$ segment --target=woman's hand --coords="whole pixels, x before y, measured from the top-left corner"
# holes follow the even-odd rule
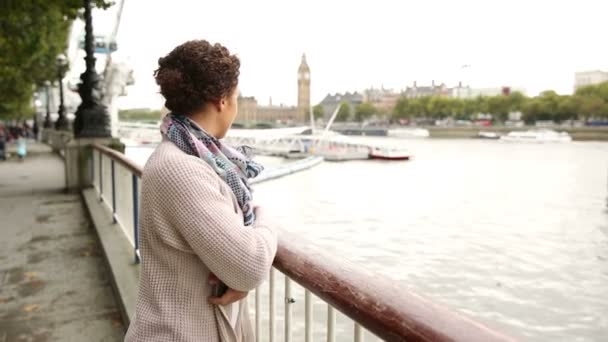
[[[212,296],[208,297],[208,303],[216,305],[226,305],[234,303],[239,301],[248,296],[248,292],[244,292],[228,288],[226,292],[220,297],[216,297]],[[216,285],[220,283],[220,281],[218,277],[211,273],[208,279],[209,284]]]

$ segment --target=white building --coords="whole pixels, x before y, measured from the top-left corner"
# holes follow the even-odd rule
[[[574,86],[575,90],[581,87],[585,86],[592,85],[608,81],[608,72],[597,70],[592,71],[584,71],[575,73],[575,84]]]
[[[505,87],[477,88],[472,88],[468,86],[459,86],[451,89],[452,93],[452,97],[465,99],[470,98],[475,98],[480,96],[485,97],[496,96],[500,95],[505,94],[505,92],[511,93],[515,92],[519,92],[525,95],[526,93],[524,88]]]

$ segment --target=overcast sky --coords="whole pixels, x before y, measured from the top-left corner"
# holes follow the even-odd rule
[[[419,85],[430,84],[432,80],[453,86],[460,80],[474,87],[497,87],[505,85],[524,88],[530,96],[551,88],[563,94],[572,92],[574,71],[594,69],[608,69],[608,0],[558,0],[513,0],[507,1],[439,0],[395,1],[381,0],[339,1],[268,1],[264,0],[218,1],[180,0],[164,1],[126,0],[118,38],[120,54],[129,58],[135,70],[136,84],[120,102],[120,107],[159,107],[162,102],[152,76],[159,57],[166,54],[175,46],[190,39],[203,39],[224,44],[242,60],[240,87],[243,95],[256,97],[260,103],[266,104],[271,96],[274,104],[295,105],[297,98],[297,70],[302,53],[306,53],[311,72],[313,103],[317,103],[328,93],[362,90],[371,86],[402,89],[416,81]],[[115,11],[94,11],[95,34],[109,33],[115,20]]]

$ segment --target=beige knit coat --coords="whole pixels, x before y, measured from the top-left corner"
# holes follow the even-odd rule
[[[144,168],[141,187],[140,234],[141,271],[136,311],[125,338],[126,342],[193,341],[254,341],[254,335],[248,312],[246,300],[242,300],[235,329],[230,326],[229,321],[231,306],[219,307],[208,304],[207,298],[212,292],[207,280],[211,271],[230,288],[242,291],[251,291],[262,283],[270,270],[277,248],[277,232],[269,226],[261,212],[252,226],[244,226],[241,210],[229,186],[201,159],[185,154],[170,141],[163,141],[151,156]]]

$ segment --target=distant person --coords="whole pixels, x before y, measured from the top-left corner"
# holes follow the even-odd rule
[[[0,123],[0,160],[6,160],[6,148],[7,134],[6,134],[4,125]]]
[[[19,132],[18,135],[16,142],[16,151],[20,161],[23,161],[27,154],[27,141],[22,132]]]
[[[159,66],[154,75],[167,108],[171,111],[162,121],[161,128],[163,139],[145,165],[142,180],[139,243],[142,263],[136,311],[124,341],[133,342],[179,341],[190,342],[241,341],[246,342],[255,341],[246,300],[248,293],[263,282],[270,270],[277,249],[277,234],[267,222],[265,212],[253,206],[248,180],[261,172],[262,166],[251,160],[244,149],[234,149],[220,142],[237,116],[238,83],[240,60],[219,44],[212,45],[202,39],[184,43],[159,60]]]
[[[38,140],[39,128],[38,121],[37,119],[35,120],[34,121],[32,130],[33,138],[34,139]]]

